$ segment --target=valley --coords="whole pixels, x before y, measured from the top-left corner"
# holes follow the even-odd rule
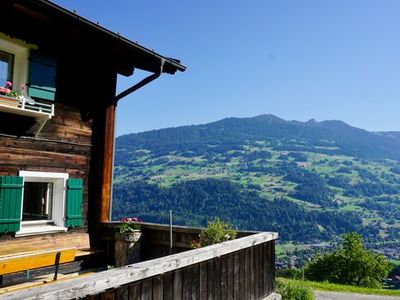
[[[388,244],[398,246],[400,241],[400,138],[396,132],[384,133],[374,133],[353,127],[341,121],[305,122],[284,120],[272,115],[264,115],[252,118],[230,118],[207,124],[165,129],[117,137],[115,168],[113,218],[129,215],[138,216],[144,220],[155,222],[166,222],[169,208],[173,210],[176,224],[203,226],[213,217],[221,217],[240,229],[278,231],[282,243],[292,242],[306,244],[334,242],[342,232],[358,231],[371,248],[386,249]]]

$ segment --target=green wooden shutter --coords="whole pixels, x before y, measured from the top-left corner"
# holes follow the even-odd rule
[[[29,70],[28,91],[29,96],[54,101],[55,97],[56,87],[56,58],[53,56],[46,53],[41,52],[37,50],[31,50],[29,66]]]
[[[82,207],[83,185],[83,179],[68,179],[67,182],[66,205],[66,227],[78,227],[82,225]]]
[[[21,206],[23,183],[23,178],[16,176],[2,176],[0,179],[0,233],[7,233],[16,232],[20,230],[21,218]]]

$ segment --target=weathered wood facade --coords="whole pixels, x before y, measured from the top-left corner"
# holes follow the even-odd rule
[[[83,220],[83,227],[87,229],[88,191],[88,179],[90,171],[90,161],[92,149],[92,120],[83,121],[78,108],[65,105],[61,103],[56,103],[55,108],[55,116],[47,122],[39,137],[32,137],[28,132],[36,125],[35,121],[34,123],[23,136],[15,136],[10,134],[4,135],[0,134],[0,176],[17,176],[20,170],[46,172],[69,173],[71,178],[84,178],[84,188],[82,212]],[[2,122],[6,122],[6,124],[13,124],[13,130],[23,131],[22,126],[15,120],[15,116],[8,114],[4,114],[0,117]]]
[[[9,72],[0,79],[14,82],[16,92],[21,84],[25,85],[23,93],[9,100],[15,104],[0,103],[0,249],[2,243],[9,245],[8,255],[25,250],[17,245],[35,243],[38,235],[45,235],[53,242],[43,243],[43,248],[57,248],[64,239],[63,235],[86,233],[92,247],[97,246],[102,238],[98,230],[101,223],[109,220],[114,139],[115,112],[117,103],[116,92],[117,74],[131,76],[136,68],[150,72],[151,76],[159,77],[162,73],[172,74],[186,69],[177,60],[169,59],[124,38],[46,0],[5,0],[0,2],[0,62]],[[43,106],[51,108],[45,114],[42,110]],[[9,83],[0,81],[0,86]]]

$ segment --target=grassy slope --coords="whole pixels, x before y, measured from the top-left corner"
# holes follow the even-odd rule
[[[235,151],[240,154],[236,157],[227,158],[223,153],[216,154],[211,161],[199,156],[189,158],[183,156],[177,151],[168,155],[154,158],[148,155],[135,158],[135,153],[132,153],[132,161],[137,164],[136,170],[140,168],[145,176],[134,176],[130,175],[132,168],[125,166],[117,166],[115,183],[133,180],[140,180],[150,183],[154,183],[164,187],[168,187],[177,182],[206,178],[225,178],[243,185],[257,185],[262,196],[271,199],[277,196],[286,196],[295,189],[297,184],[284,180],[282,176],[260,172],[243,171],[243,156],[247,153],[262,151],[269,151],[273,154],[271,158],[263,161],[256,159],[245,163],[260,167],[273,167],[282,162],[281,156],[287,154],[287,151],[275,151],[263,143],[257,145],[246,146],[246,151]],[[297,162],[299,167],[315,173],[323,177],[342,176],[354,183],[367,181],[361,175],[359,170],[369,172],[383,182],[387,183],[385,176],[390,176],[400,181],[400,175],[391,172],[389,163],[369,161],[367,163],[350,156],[338,155],[328,155],[319,153],[301,152],[307,156],[307,162]],[[369,224],[373,221],[380,226],[383,235],[387,229],[384,218],[377,211],[362,208],[358,205],[363,201],[365,197],[351,197],[344,195],[344,190],[333,186],[328,186],[334,193],[334,199],[341,203],[339,210],[344,211],[358,211],[364,220],[364,224]],[[311,209],[321,209],[316,205],[293,198],[287,198]],[[347,166],[351,173],[343,173],[339,171]],[[398,221],[390,226],[397,226]],[[290,157],[288,161],[294,161]]]
[[[366,288],[347,285],[342,285],[323,282],[317,282],[297,280],[282,278],[278,278],[278,280],[282,280],[284,282],[290,282],[295,283],[309,287],[314,290],[326,291],[343,292],[363,294],[379,295],[396,296],[400,296],[400,290],[376,289]]]

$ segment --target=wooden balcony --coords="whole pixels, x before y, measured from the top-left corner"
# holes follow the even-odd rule
[[[258,233],[242,232],[236,240],[226,242],[206,247],[191,250],[186,241],[198,236],[200,230],[196,228],[180,227],[173,227],[173,236],[174,246],[171,250],[176,254],[162,256],[170,252],[168,226],[151,224],[144,224],[142,229],[143,233],[142,249],[141,254],[145,261],[113,269],[28,289],[2,294],[2,299],[121,299],[264,299],[272,294],[274,290],[275,264],[275,241],[278,237],[278,233],[266,232]],[[114,241],[109,233],[113,232],[111,224],[102,232],[109,250]],[[113,257],[111,251],[108,256]]]
[[[33,117],[37,120],[46,120],[52,118],[54,115],[54,104],[49,104],[39,100],[27,99],[18,100],[18,99],[1,95],[0,96],[0,112],[4,112],[12,114],[20,115],[24,116]]]

